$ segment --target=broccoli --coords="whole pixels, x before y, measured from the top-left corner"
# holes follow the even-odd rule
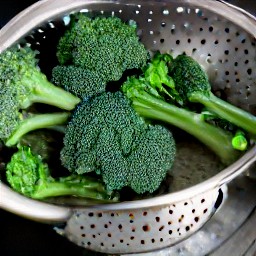
[[[84,101],[78,105],[67,127],[64,139],[64,146],[61,151],[60,158],[63,165],[69,170],[76,173],[81,174],[89,172],[95,172],[102,177],[103,181],[106,185],[107,189],[114,190],[120,190],[125,187],[130,187],[136,192],[140,194],[157,190],[169,170],[171,169],[175,156],[176,149],[174,140],[171,132],[162,126],[146,123],[144,119],[138,116],[130,104],[129,100],[119,91],[117,92],[105,92]]]
[[[20,48],[15,46],[7,50],[0,55],[0,99],[1,103],[0,116],[0,139],[7,143],[8,147],[16,143],[19,136],[31,130],[65,123],[68,117],[68,113],[55,113],[30,115],[27,109],[35,103],[41,103],[60,108],[66,111],[71,111],[79,103],[80,99],[62,89],[55,86],[47,80],[46,76],[38,69],[36,56],[37,52],[28,47]],[[10,137],[12,137],[9,142],[8,141]]]
[[[164,54],[161,56],[157,53],[155,57],[158,61],[152,60],[144,70],[144,75],[128,77],[121,87],[122,92],[129,98],[135,111],[142,117],[154,120],[158,120],[170,124],[179,128],[194,136],[213,151],[220,158],[223,163],[228,165],[238,158],[238,153],[232,146],[232,134],[206,122],[203,115],[174,105],[174,100],[178,98],[175,84],[173,85],[166,69],[169,63],[169,59]],[[163,67],[163,63],[165,63],[165,68]],[[161,64],[158,69],[159,62]],[[151,72],[147,72],[150,68]],[[167,84],[166,81],[170,81]]]
[[[61,65],[56,65],[52,70],[52,81],[53,83],[62,87],[67,91],[80,98],[89,97],[102,92],[106,91],[106,84],[103,73],[98,72],[94,71],[90,71],[86,69],[72,65],[63,66]]]
[[[52,81],[57,81],[60,86],[82,98],[89,96],[87,92],[91,90],[95,93],[99,88],[99,92],[104,91],[108,82],[113,81],[118,81],[123,76],[124,72],[128,70],[139,69],[144,66],[149,58],[149,53],[140,41],[136,33],[137,28],[135,22],[126,23],[116,17],[102,17],[90,18],[80,13],[71,15],[71,21],[63,36],[61,37],[57,46],[57,58],[60,65],[53,69],[52,76]],[[75,69],[73,66],[80,68],[71,75]],[[80,86],[75,85],[75,81],[79,81]],[[83,89],[86,85],[89,89]],[[71,66],[67,68],[61,66]]]
[[[233,148],[237,149],[238,150],[244,151],[247,150],[248,146],[248,141],[246,137],[244,132],[240,130],[237,130],[232,139],[232,144]]]
[[[6,146],[9,147],[13,146],[19,143],[20,139],[26,134],[32,131],[44,128],[51,128],[58,125],[66,124],[71,114],[67,112],[52,113],[40,114],[36,114],[24,112],[20,113],[17,109],[16,112],[9,113],[5,113],[6,111],[1,112],[0,115],[4,115],[12,118],[7,123],[5,119],[4,120],[0,119],[0,123],[1,127],[0,132],[0,138],[4,141]],[[8,124],[8,127],[5,125]]]
[[[219,117],[215,114],[206,110],[207,111],[202,111],[201,113],[203,116],[205,121],[215,126],[225,130],[228,131],[233,134],[232,143],[233,148],[237,150],[243,151],[247,150],[249,142],[249,139],[247,134],[240,129],[235,125],[226,120]]]
[[[256,117],[249,113],[225,101],[214,95],[211,91],[211,86],[209,82],[208,77],[206,73],[203,69],[198,62],[195,61],[192,57],[185,55],[179,55],[170,63],[169,68],[169,74],[173,79],[175,84],[175,88],[179,93],[184,102],[199,103],[203,105],[209,110],[213,112],[222,118],[234,124],[244,130],[252,134],[256,135]]]
[[[113,197],[114,193],[107,191],[102,182],[95,178],[78,175],[73,175],[65,177],[54,178],[51,176],[48,164],[43,162],[41,156],[33,153],[30,147],[23,146],[18,148],[18,151],[13,154],[10,161],[6,166],[6,178],[11,187],[16,191],[28,197],[40,200],[60,196],[73,196],[101,200],[111,200],[116,201],[118,197]]]

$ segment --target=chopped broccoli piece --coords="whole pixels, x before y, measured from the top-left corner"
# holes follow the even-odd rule
[[[8,182],[14,190],[26,196],[36,199],[46,199],[51,197],[64,196],[73,196],[82,197],[99,200],[111,200],[115,201],[117,197],[111,198],[114,194],[106,190],[102,182],[95,178],[78,175],[73,175],[66,177],[54,178],[50,175],[50,171],[48,165],[44,163],[39,155],[32,153],[31,148],[23,146],[25,147],[19,147],[18,151],[14,153],[6,167],[6,176]]]
[[[55,86],[47,80],[46,76],[40,71],[37,65],[36,52],[28,47],[22,48],[14,47],[7,50],[0,55],[0,99],[1,103],[0,116],[0,139],[5,142],[12,136],[17,137],[17,134],[21,135],[36,128],[42,128],[50,126],[62,124],[67,120],[68,113],[52,114],[34,116],[30,116],[24,109],[26,109],[34,103],[41,103],[46,104],[66,110],[71,110],[79,103],[80,99],[62,89]],[[12,138],[10,143],[6,143],[12,145],[17,142]],[[15,135],[12,133],[18,133]]]
[[[211,124],[215,126],[225,130],[228,131],[233,134],[232,143],[233,148],[237,150],[244,151],[246,151],[248,147],[247,147],[249,143],[249,139],[244,132],[235,125],[226,120],[221,118],[215,114],[211,112],[206,110],[201,112],[206,122]]]
[[[205,106],[209,110],[215,113],[220,117],[234,124],[244,130],[252,134],[256,135],[256,117],[249,113],[225,101],[214,95],[211,91],[211,86],[209,82],[208,77],[206,73],[196,60],[191,57],[186,55],[178,55],[171,64],[169,68],[169,74],[173,79],[175,83],[175,87],[178,92],[185,102],[199,103]]]
[[[171,169],[175,155],[175,143],[170,131],[159,125],[147,124],[144,119],[138,116],[131,106],[129,101],[121,92],[109,93],[105,92],[100,95],[95,96],[79,104],[67,128],[64,140],[64,146],[61,152],[61,160],[63,165],[72,172],[80,174],[88,172],[95,172],[101,176],[108,189],[113,190],[119,190],[125,187],[131,187],[135,192],[139,193],[152,192],[157,190],[167,173]]]
[[[232,140],[232,142],[233,148],[234,148],[241,151],[245,151],[248,147],[248,142],[246,137],[243,131],[238,130],[235,134]]]
[[[53,81],[60,81],[63,87],[81,98],[87,97],[89,89],[94,93],[98,88],[100,93],[106,86],[109,81],[118,81],[123,75],[126,70],[139,69],[146,65],[146,63],[149,58],[149,53],[140,41],[136,33],[137,28],[134,22],[126,23],[116,17],[102,17],[90,18],[81,13],[72,15],[70,24],[63,36],[60,39],[57,48],[57,56],[60,66],[73,66],[81,68],[74,72],[74,78],[72,78],[71,73],[74,67],[68,68],[58,68],[53,70]],[[89,86],[88,90],[73,84],[77,79],[80,85]]]
[[[144,71],[144,75],[137,77],[133,76],[128,78],[126,82],[122,85],[121,89],[126,96],[131,100],[132,105],[135,110],[141,117],[148,118],[152,120],[159,120],[177,127],[189,133],[198,139],[212,150],[217,155],[218,155],[223,163],[228,165],[237,159],[238,155],[237,151],[233,149],[231,141],[232,141],[232,134],[210,124],[205,121],[203,115],[202,115],[174,105],[170,99],[170,94],[177,89],[173,87],[171,82],[169,87],[164,81],[166,80],[171,81],[168,77],[165,79],[161,78],[159,82],[159,76],[155,76],[150,73],[151,79],[148,76],[147,67]],[[152,81],[152,77],[156,77],[157,82]],[[168,57],[165,65],[167,66],[169,63]],[[151,63],[147,66],[151,69]],[[158,72],[156,68],[152,70],[154,71]],[[159,54],[155,57],[159,59]],[[168,72],[164,74],[168,76]]]

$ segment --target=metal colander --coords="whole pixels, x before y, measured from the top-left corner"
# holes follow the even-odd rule
[[[152,0],[148,1],[122,0],[103,1],[69,0],[42,0],[23,11],[7,24],[0,32],[0,53],[15,43],[23,44],[28,42],[39,47],[44,45],[49,31],[58,32],[67,23],[70,13],[77,12],[85,12],[92,16],[102,15],[109,16],[117,16],[126,21],[131,19],[136,21],[138,26],[138,34],[148,50],[153,51],[169,52],[175,56],[182,53],[192,56],[206,69],[213,87],[213,92],[220,97],[256,115],[256,46],[256,22],[253,17],[242,10],[238,9],[219,1],[207,0]],[[5,185],[1,184],[1,197],[0,206],[4,209],[34,220],[57,224],[65,223],[64,228],[57,228],[58,232],[65,236],[70,240],[78,245],[88,249],[106,253],[136,253],[155,250],[163,247],[172,246],[195,232],[211,217],[227,195],[227,183],[250,167],[256,159],[256,147],[252,145],[251,149],[235,163],[202,182],[181,190],[141,200],[123,202],[115,204],[82,206],[76,207],[39,202],[24,197],[14,192]]]

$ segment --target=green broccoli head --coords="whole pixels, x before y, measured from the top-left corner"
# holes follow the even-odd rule
[[[36,187],[37,182],[38,184],[39,178],[41,173],[48,170],[46,165],[42,161],[39,155],[34,155],[29,147],[21,147],[18,152],[13,155],[11,161],[7,165],[6,177],[8,182],[14,190],[29,197],[35,193]]]
[[[68,125],[64,139],[64,146],[61,152],[61,160],[63,165],[72,172],[76,172],[80,174],[88,172],[95,172],[101,176],[108,189],[113,190],[119,190],[126,186],[130,187],[139,193],[152,192],[157,189],[171,167],[174,160],[175,152],[175,144],[171,133],[166,129],[160,126],[155,126],[147,124],[144,119],[138,116],[131,106],[129,101],[121,92],[111,93],[110,92],[101,94],[81,103],[78,107]]]
[[[13,47],[13,48],[4,52],[0,54],[0,74],[1,72],[0,81],[0,85],[1,99],[7,102],[10,98],[12,100],[11,104],[20,107],[27,107],[28,103],[28,97],[31,93],[31,88],[22,82],[30,81],[31,77],[34,73],[33,70],[37,70],[37,64],[36,53],[29,48],[28,47],[24,48]]]
[[[52,82],[57,85],[62,87],[67,91],[82,99],[83,98],[89,97],[102,92],[106,90],[106,82],[102,73],[88,70],[83,68],[72,65],[63,66],[59,65],[53,68],[52,73]]]
[[[108,190],[107,191],[102,181],[94,177],[76,175],[54,178],[51,176],[48,164],[43,162],[42,158],[38,155],[32,152],[30,147],[24,146],[19,146],[17,152],[13,154],[10,161],[6,167],[6,177],[7,181],[14,190],[28,197],[36,199],[46,199],[50,197],[65,196],[73,196],[90,199],[99,200],[102,202],[113,201],[118,201],[119,195]]]
[[[120,189],[126,186],[131,187],[136,193],[141,194],[147,192],[151,193],[158,189],[161,183],[166,176],[168,170],[170,170],[174,161],[176,149],[173,137],[169,130],[159,125],[148,125],[148,127],[143,130],[138,138],[136,138],[136,147],[128,155],[124,155],[116,138],[114,132],[109,131],[109,129],[103,130],[99,137],[98,146],[99,158],[101,161],[102,165],[100,169],[103,180],[111,190]]]
[[[192,57],[185,55],[178,55],[171,64],[169,70],[169,75],[174,79],[175,87],[178,92],[184,103],[188,103],[191,96],[195,93],[199,93],[203,95],[209,96],[211,90],[211,86],[209,82],[208,77],[206,73],[197,61],[195,61]]]
[[[174,139],[171,134],[169,130],[164,127],[160,125],[149,126],[142,135],[139,142],[136,150],[129,157],[129,161],[132,170],[140,170],[133,173],[131,178],[130,185],[132,189],[136,192],[140,194],[146,191],[153,192],[158,188],[165,177],[168,170],[171,170],[175,157],[176,153],[176,147]]]
[[[16,106],[21,110],[30,106],[34,103],[43,103],[67,110],[72,110],[80,100],[78,98],[62,89],[55,86],[47,80],[46,75],[39,70],[37,56],[38,52],[33,50],[27,46],[23,48],[21,47],[15,46],[0,54],[0,71],[1,75],[0,80],[0,94],[7,97],[6,102],[11,97]]]
[[[146,125],[143,119],[137,116],[137,115],[131,107],[128,100],[123,95],[121,92],[113,93],[105,93],[105,92],[100,95],[84,100],[75,110],[66,130],[64,141],[64,147],[62,151],[61,158],[64,166],[73,172],[84,173],[94,171],[98,172],[98,165],[96,152],[97,150],[96,146],[98,138],[104,128],[114,131],[123,154],[128,154],[136,146],[134,142],[137,137],[139,136],[141,131]]]
[[[1,102],[0,115],[0,139],[6,142],[13,134],[17,132],[19,136],[33,129],[44,128],[46,127],[64,123],[67,118],[67,113],[59,116],[53,115],[50,122],[50,116],[42,116],[41,122],[39,126],[39,118],[28,121],[26,127],[23,121],[24,119],[28,120],[29,115],[26,111],[29,107],[35,103],[41,103],[67,110],[72,110],[80,100],[79,98],[68,92],[56,86],[49,82],[44,74],[40,70],[38,66],[37,53],[27,46],[23,48],[21,47],[15,46],[0,54],[0,98]],[[11,141],[10,146],[17,143],[18,136],[16,139]],[[20,126],[24,127],[20,130]]]
[[[256,135],[256,117],[250,113],[241,109],[218,97],[211,91],[211,86],[207,74],[196,60],[189,56],[184,55],[180,55],[175,58],[174,62],[170,66],[170,75],[174,79],[176,89],[184,100],[185,103],[192,103],[190,106],[194,103],[200,104],[203,107],[215,114],[219,117],[233,124],[247,132]]]
[[[133,24],[127,24],[117,17],[111,17],[107,18],[103,17],[97,17],[93,19],[85,16],[84,14],[77,14],[72,17],[71,26],[60,40],[58,46],[57,56],[61,65],[66,65],[73,64],[76,66],[82,67],[91,71],[99,72],[103,74],[106,81],[116,81],[120,79],[125,70],[143,67],[148,59],[148,52],[140,41],[136,33],[136,26]]]
[[[13,132],[17,127],[21,119],[23,119],[15,100],[14,100],[12,95],[2,94],[0,94],[1,107],[0,108],[0,139],[4,141],[10,137]]]

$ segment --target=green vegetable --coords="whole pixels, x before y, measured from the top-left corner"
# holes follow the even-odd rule
[[[175,83],[175,87],[184,101],[185,102],[200,103],[204,105],[207,109],[215,113],[220,117],[234,124],[244,130],[252,134],[256,135],[256,117],[245,111],[215,96],[211,91],[211,86],[208,79],[206,72],[202,68],[192,57],[184,55],[178,55],[175,59],[171,65],[170,64],[169,74],[173,79]]]
[[[235,135],[232,140],[232,142],[233,148],[234,148],[241,151],[245,151],[248,147],[248,142],[245,136],[244,132],[243,132],[239,130],[235,133]]]
[[[152,80],[153,74],[148,77],[147,67],[144,71],[144,75],[139,77],[129,77],[125,83],[123,84],[121,89],[125,95],[129,98],[135,111],[142,117],[151,119],[152,120],[159,120],[175,126],[187,132],[195,137],[211,149],[215,154],[219,156],[222,162],[228,165],[238,158],[238,152],[233,149],[231,141],[232,141],[232,134],[210,124],[205,121],[203,115],[175,106],[170,95],[176,95],[176,85],[174,89],[172,83],[168,84],[163,81],[170,80],[168,73],[165,72],[166,79],[161,78],[159,81],[159,76],[155,76],[157,81]],[[152,65],[150,62],[148,68],[152,69]],[[165,65],[168,66],[169,62],[166,61]],[[156,59],[161,58],[157,54]],[[158,68],[154,68],[157,72]],[[154,65],[154,58],[152,62]],[[172,93],[174,90],[175,94]]]
[[[147,124],[144,119],[138,116],[130,105],[129,100],[120,92],[112,93],[108,92],[88,99],[79,104],[67,128],[64,140],[64,146],[61,152],[61,160],[63,165],[72,172],[80,174],[91,172],[95,172],[101,176],[108,189],[113,190],[119,190],[125,187],[130,187],[136,192],[140,194],[157,190],[167,173],[171,169],[175,155],[175,143],[170,131],[159,125]]]
[[[6,167],[6,174],[7,180],[12,188],[16,191],[26,196],[36,199],[46,199],[51,197],[64,196],[74,196],[100,200],[111,200],[116,201],[117,198],[111,198],[114,194],[110,192],[107,192],[102,182],[96,179],[95,178],[77,175],[73,175],[66,177],[54,178],[50,175],[50,171],[48,165],[44,163],[39,155],[33,154],[29,147],[20,147],[16,153],[15,152]]]
[[[57,55],[60,65],[53,69],[52,79],[64,88],[81,98],[90,96],[95,92],[103,92],[108,82],[113,81],[118,81],[126,70],[138,69],[146,65],[149,56],[148,52],[140,41],[136,33],[137,28],[135,22],[126,23],[116,17],[102,17],[90,18],[81,13],[72,15],[70,25],[64,34],[60,39],[57,48]],[[76,86],[76,80],[80,84]],[[74,66],[80,68],[75,70]],[[84,89],[85,85],[88,88]]]
[[[65,66],[59,65],[53,68],[52,73],[52,81],[53,83],[62,87],[67,91],[70,92],[76,96],[81,98],[93,96],[94,95],[106,91],[106,82],[103,74],[99,72],[89,70],[72,65]]]
[[[215,114],[206,110],[206,111],[201,112],[204,117],[204,120],[209,123],[215,126],[225,130],[228,131],[233,134],[232,143],[233,148],[237,150],[244,151],[248,150],[247,149],[248,144],[249,144],[246,134],[235,125],[226,120],[219,117]]]
[[[60,108],[64,110],[72,110],[80,100],[80,99],[62,89],[55,86],[49,82],[44,74],[39,69],[37,65],[36,52],[27,47],[23,48],[14,47],[7,50],[0,55],[0,99],[1,103],[0,116],[0,139],[7,143],[8,146],[15,144],[21,135],[34,129],[42,128],[61,124],[67,121],[68,113],[58,113],[43,115],[38,114],[37,116],[28,114],[26,111],[33,103],[41,103],[46,104]],[[11,137],[10,141],[7,140]]]
[[[44,128],[50,128],[55,126],[58,125],[67,123],[70,114],[65,112],[44,114],[31,114],[25,113],[25,116],[19,112],[18,111],[15,113],[11,113],[14,118],[16,113],[17,117],[18,118],[12,120],[8,122],[8,124],[13,126],[9,127],[3,128],[4,130],[11,129],[9,130],[11,131],[6,134],[11,134],[7,138],[5,142],[5,145],[9,147],[12,146],[16,145],[21,139],[24,135],[32,131]],[[7,123],[3,123],[4,126]],[[2,123],[0,120],[0,124]],[[2,139],[4,138],[6,137],[2,137]]]

